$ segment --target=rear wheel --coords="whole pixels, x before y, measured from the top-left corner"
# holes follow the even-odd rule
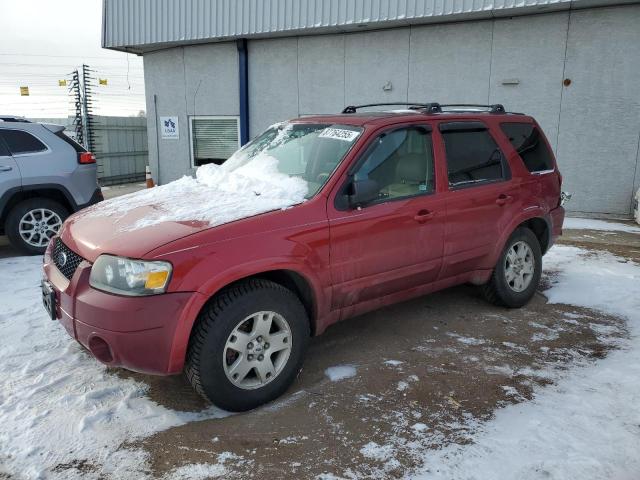
[[[310,335],[308,318],[305,309],[295,294],[278,284],[264,280],[254,279],[234,286],[220,293],[201,312],[190,340],[185,371],[190,382],[197,391],[218,406],[230,411],[243,411],[251,409],[277,398],[289,387],[300,370]]]
[[[57,202],[46,198],[33,198],[22,201],[13,208],[6,219],[5,230],[11,244],[17,249],[26,254],[33,255],[44,253],[50,239],[58,233],[64,221],[69,215],[67,209]]]
[[[542,267],[542,255],[539,241],[533,232],[526,228],[518,228],[508,240],[504,249],[499,258],[489,282],[481,287],[486,299],[495,304],[515,308],[525,305],[534,295],[539,283]]]

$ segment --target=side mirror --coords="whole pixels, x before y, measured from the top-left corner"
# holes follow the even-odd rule
[[[362,180],[353,180],[351,184],[350,193],[348,196],[349,200],[349,205],[353,208],[370,202],[378,198],[380,189],[378,182],[371,179],[364,179]]]

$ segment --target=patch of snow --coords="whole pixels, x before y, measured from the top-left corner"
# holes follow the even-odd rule
[[[392,366],[398,366],[403,364],[404,363],[403,361],[395,360],[386,360],[384,363],[384,364]]]
[[[194,178],[185,176],[180,179],[161,186],[143,190],[101,202],[80,212],[77,217],[100,218],[109,218],[123,230],[134,230],[166,222],[184,222],[195,221],[204,222],[211,226],[219,225],[274,210],[283,209],[303,202],[308,192],[308,183],[299,177],[294,177],[278,172],[278,161],[269,155],[262,153],[239,167],[233,158],[221,165],[209,164],[199,167]],[[147,206],[151,207],[143,217],[129,225],[123,220],[132,210]]]
[[[122,472],[138,472],[142,461],[137,451],[121,451],[113,454],[123,442],[136,440],[168,428],[199,419],[227,416],[226,412],[213,408],[197,413],[177,412],[158,405],[146,396],[147,385],[112,374],[69,336],[60,323],[49,320],[41,304],[40,283],[42,273],[40,257],[0,258],[0,306],[0,328],[3,332],[0,347],[0,463],[6,473],[23,478],[66,478],[69,472],[51,470],[58,465],[84,460],[105,471]]]
[[[566,217],[563,224],[563,229],[571,230],[582,229],[605,231],[617,231],[631,233],[640,233],[640,227],[622,223],[593,219]]]
[[[426,424],[418,422],[418,423],[413,424],[411,428],[416,432],[423,432],[427,430],[428,428]]]
[[[225,466],[221,464],[207,464],[199,463],[197,464],[192,464],[183,466],[176,469],[170,474],[169,478],[172,480],[202,480],[220,478],[224,477],[227,473],[227,470]]]
[[[625,318],[631,335],[619,350],[612,351],[603,359],[582,367],[571,369],[559,377],[555,385],[538,390],[533,401],[508,406],[497,411],[493,420],[476,424],[469,445],[451,445],[439,450],[431,450],[423,454],[424,468],[413,478],[463,480],[494,478],[516,478],[526,480],[547,478],[562,479],[636,479],[640,470],[640,456],[637,451],[640,440],[640,389],[637,380],[640,376],[640,265],[624,261],[606,252],[594,254],[574,247],[556,245],[545,257],[545,268],[558,273],[550,290],[545,292],[551,303],[560,303],[595,309]]]
[[[451,337],[456,339],[457,341],[466,345],[482,345],[486,343],[485,340],[476,338],[463,336],[455,333],[450,332],[446,334]]]
[[[531,340],[533,342],[548,341],[555,340],[559,338],[559,334],[557,331],[553,330],[547,330],[549,331],[541,332],[537,332],[532,335]]]
[[[521,396],[516,388],[512,386],[505,385],[500,387],[505,393],[508,396],[517,397],[521,397]]]
[[[355,366],[351,365],[340,365],[338,366],[329,367],[325,371],[325,375],[332,381],[338,381],[356,376],[356,370]]]
[[[395,388],[399,391],[404,391],[408,389],[409,388],[409,384],[408,383],[404,381],[400,381],[399,383],[398,381],[397,388]]]
[[[390,444],[384,445],[380,445],[373,440],[365,445],[360,449],[360,453],[366,458],[382,462],[388,461],[393,456],[394,450],[394,446]]]

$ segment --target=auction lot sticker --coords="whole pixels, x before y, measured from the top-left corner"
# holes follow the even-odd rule
[[[318,137],[321,138],[328,138],[342,140],[350,142],[354,140],[360,133],[357,131],[329,127],[324,129]]]

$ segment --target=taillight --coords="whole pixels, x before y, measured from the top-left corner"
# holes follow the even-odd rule
[[[80,152],[82,153],[78,153],[78,163],[83,164],[91,164],[96,163],[95,155],[90,152]]]

